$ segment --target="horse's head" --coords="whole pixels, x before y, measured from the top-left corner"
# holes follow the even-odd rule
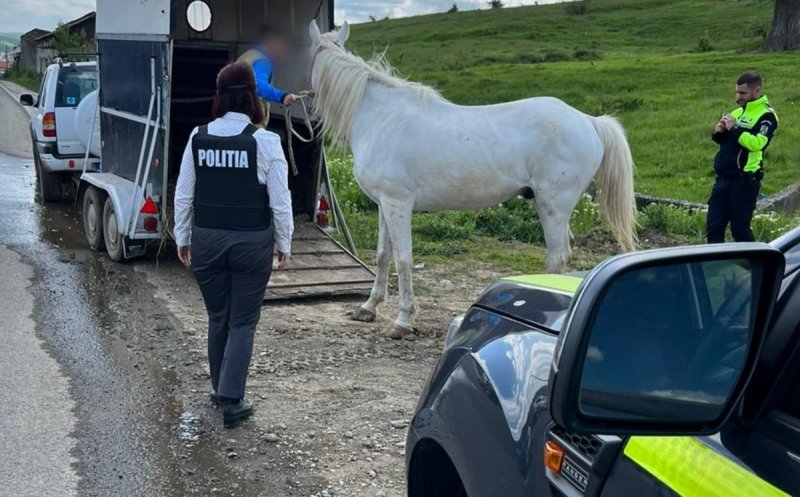
[[[309,26],[309,33],[311,41],[309,74],[312,85],[312,89],[315,85],[314,76],[314,69],[317,58],[322,51],[330,49],[335,50],[344,51],[345,44],[349,37],[350,33],[349,23],[345,21],[341,28],[337,30],[322,34],[316,21],[312,20]]]

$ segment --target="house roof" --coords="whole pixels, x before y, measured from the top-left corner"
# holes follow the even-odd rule
[[[29,38],[38,39],[39,37],[49,33],[49,31],[47,30],[35,28],[23,34],[22,34],[20,38]]]
[[[91,21],[96,17],[96,13],[93,11],[73,20],[66,23],[67,28],[71,30],[82,25]],[[37,41],[43,41],[53,36],[54,32],[45,32],[36,38]],[[95,33],[89,33],[93,37]]]

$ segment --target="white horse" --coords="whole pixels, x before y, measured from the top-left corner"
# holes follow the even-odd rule
[[[350,146],[354,160],[354,177],[363,191],[379,208],[379,238],[377,250],[377,275],[369,300],[358,309],[355,320],[374,321],[378,305],[385,299],[392,255],[399,278],[399,314],[389,334],[395,339],[411,332],[415,306],[412,285],[412,245],[411,218],[414,211],[471,210],[495,205],[518,195],[532,196],[541,221],[547,247],[547,272],[564,272],[571,256],[569,217],[597,174],[600,204],[610,229],[624,251],[635,249],[635,203],[633,185],[634,165],[623,127],[611,116],[592,117],[555,98],[543,97],[489,106],[461,106],[448,102],[432,88],[397,77],[381,55],[366,61],[343,48],[350,31],[347,23],[338,31],[322,35],[315,21],[310,23],[311,49],[311,82],[315,95],[316,117],[321,121],[323,130],[337,143]]]

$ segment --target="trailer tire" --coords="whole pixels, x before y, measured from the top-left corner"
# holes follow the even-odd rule
[[[103,212],[103,232],[106,250],[111,260],[115,262],[119,262],[123,260],[124,254],[124,236],[119,230],[115,210],[112,199],[109,196],[105,201]]]
[[[62,198],[61,177],[56,173],[51,173],[44,171],[41,162],[41,157],[35,147],[33,152],[40,200],[45,203],[56,203],[61,202]]]
[[[82,215],[85,237],[90,247],[94,250],[102,250],[105,246],[104,231],[103,227],[104,211],[105,207],[104,202],[104,196],[99,189],[93,186],[88,186],[84,194]]]

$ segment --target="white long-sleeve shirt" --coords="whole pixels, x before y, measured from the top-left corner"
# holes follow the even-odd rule
[[[260,129],[253,135],[257,142],[257,170],[259,183],[266,185],[273,214],[276,247],[279,252],[291,253],[291,241],[294,228],[291,196],[288,186],[288,166],[277,134]],[[174,235],[178,246],[191,246],[192,221],[196,176],[191,144],[192,139],[199,129],[195,128],[192,132],[182,158],[175,196]],[[234,112],[230,112],[208,124],[208,133],[217,136],[232,136],[240,134],[250,122],[248,115]]]

